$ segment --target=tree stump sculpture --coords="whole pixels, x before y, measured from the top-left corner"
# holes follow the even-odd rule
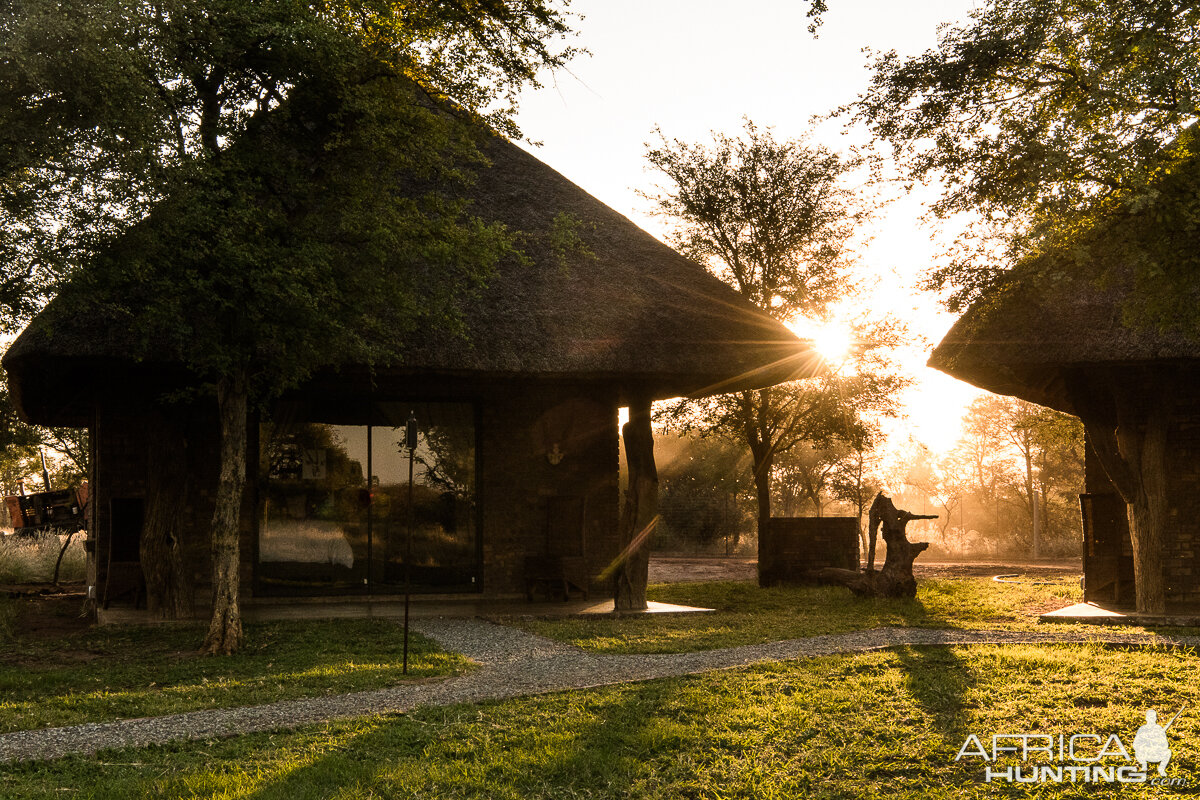
[[[870,541],[866,571],[856,571],[834,568],[825,568],[816,572],[817,577],[845,585],[858,596],[914,598],[916,592],[916,582],[912,571],[914,559],[930,545],[926,542],[909,542],[905,530],[909,521],[920,519],[935,519],[938,515],[920,515],[897,509],[891,500],[881,492],[875,498],[869,510]],[[886,549],[885,562],[880,572],[874,571],[874,554],[878,534],[881,527]]]

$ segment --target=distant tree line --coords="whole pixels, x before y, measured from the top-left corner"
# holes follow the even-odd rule
[[[914,535],[930,540],[934,557],[1018,556],[1062,557],[1080,554],[1079,494],[1083,491],[1083,433],[1081,423],[1073,417],[1013,398],[985,395],[967,409],[961,438],[953,449],[939,457],[915,441],[890,454],[875,446],[857,448],[847,441],[805,442],[791,449],[776,465],[772,485],[774,512],[780,516],[853,516],[862,520],[874,494],[885,489],[899,506],[920,513],[938,514],[937,520],[914,524]],[[733,551],[753,552],[756,505],[751,459],[744,446],[724,438],[668,435],[661,440],[664,467],[661,472],[663,532],[660,548],[722,553],[728,540]]]

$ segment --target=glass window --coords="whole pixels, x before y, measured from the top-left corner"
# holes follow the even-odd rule
[[[375,417],[381,423],[372,428],[373,472],[373,536],[377,553],[373,563],[372,582],[381,591],[403,591],[405,556],[412,548],[408,574],[415,591],[471,591],[478,588],[479,556],[476,517],[476,472],[474,411],[468,404],[432,404],[378,403]],[[416,418],[419,437],[412,461],[413,473],[411,519],[409,501],[409,456],[405,441],[405,423],[411,411]]]
[[[349,594],[366,592],[403,593],[408,579],[414,592],[478,591],[481,555],[476,510],[475,416],[470,404],[381,402],[374,407],[371,425],[339,425],[320,423],[264,423],[261,429],[260,468],[261,504],[257,582],[261,595]],[[418,439],[412,460],[411,509],[409,502],[409,452],[405,442],[405,424],[411,412],[417,419]]]

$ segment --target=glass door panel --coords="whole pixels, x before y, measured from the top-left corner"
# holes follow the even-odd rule
[[[413,592],[467,592],[479,590],[480,556],[476,508],[475,420],[473,406],[468,404],[377,402],[372,430],[372,559],[370,575],[373,593],[404,592],[407,575]],[[409,480],[409,452],[405,442],[405,424],[411,412],[416,418],[419,435],[412,461],[411,507]]]
[[[259,530],[258,587],[261,594],[286,595],[349,594],[367,591],[368,574],[369,522],[366,476],[369,464],[369,427],[313,423],[297,424],[265,424],[261,428],[260,472],[263,497]]]

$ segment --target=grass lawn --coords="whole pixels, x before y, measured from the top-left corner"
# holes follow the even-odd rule
[[[7,766],[0,774],[0,797],[163,798],[206,797],[302,800],[309,798],[686,798],[831,798],[1026,797],[1026,786],[982,783],[985,763],[978,758],[954,759],[970,733],[989,743],[992,734],[1017,733],[1118,735],[1128,749],[1147,708],[1158,709],[1164,723],[1185,701],[1189,706],[1168,733],[1174,755],[1168,775],[1200,780],[1200,693],[1195,652],[1182,650],[1120,650],[1091,645],[902,648],[884,652],[819,658],[504,702],[424,710],[412,715],[342,721],[286,733],[248,735],[228,740],[102,753],[99,757]],[[1163,796],[1175,790],[1121,785],[1093,786],[1045,785],[1034,793],[1045,798]],[[1019,763],[1008,756],[997,768]],[[1105,758],[1110,767],[1128,763]]]
[[[196,653],[205,631],[201,625],[138,627],[96,627],[62,637],[43,638],[27,635],[0,639],[0,732],[244,705],[388,686],[401,682],[402,628],[391,620],[311,620],[307,621],[246,624],[246,648],[233,657],[205,657]],[[470,667],[465,658],[441,651],[435,644],[413,633],[410,640],[409,680],[456,673]]]
[[[996,582],[988,578],[934,579],[918,581],[918,596],[912,600],[881,600],[857,598],[843,587],[776,587],[764,589],[750,582],[681,583],[652,585],[647,593],[650,600],[716,609],[715,613],[700,615],[650,615],[620,618],[519,619],[510,621],[532,632],[597,652],[618,653],[686,652],[887,626],[1020,629],[1036,627],[1038,614],[1083,600],[1077,577],[1052,578],[1047,586],[1028,582],[1013,584]]]

